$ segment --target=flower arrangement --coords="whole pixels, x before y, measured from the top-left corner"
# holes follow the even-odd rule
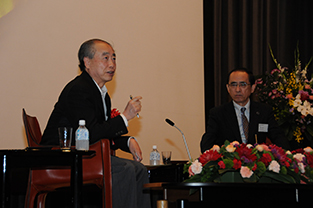
[[[189,179],[185,180],[185,182],[219,182],[222,175],[228,172],[238,172],[244,182],[261,182],[261,179],[267,178],[282,183],[313,183],[313,149],[309,147],[303,149],[299,149],[291,152],[283,149],[275,145],[255,144],[255,145],[240,143],[236,141],[231,143],[229,141],[225,141],[224,145],[220,147],[215,145],[209,150],[205,151],[199,158],[190,163],[185,164],[184,171],[189,173]]]
[[[279,126],[283,129],[286,136],[289,141],[296,140],[299,144],[305,139],[313,142],[313,126],[312,122],[313,116],[313,88],[312,90],[313,83],[313,79],[308,80],[307,75],[307,69],[312,59],[312,57],[308,63],[302,70],[301,67],[300,57],[298,47],[295,51],[295,68],[291,69],[281,66],[274,57],[271,47],[270,50],[271,55],[277,67],[276,69],[272,70],[270,74],[268,74],[256,80],[256,93],[259,100],[273,107],[274,114]]]
[[[120,115],[119,109],[118,111],[116,108],[113,108],[111,111],[111,118],[113,118],[119,115]]]

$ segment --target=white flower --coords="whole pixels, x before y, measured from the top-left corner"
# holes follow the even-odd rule
[[[302,100],[301,102],[300,98],[297,97],[300,96],[299,93],[296,97],[296,98],[293,103],[293,105],[295,108],[301,105],[302,104]]]
[[[311,147],[307,147],[303,149],[305,152],[309,153],[313,151],[313,149]]]
[[[312,108],[311,107],[310,101],[309,103],[306,99],[303,104],[304,107],[308,109]]]
[[[299,169],[302,174],[305,173],[305,167],[303,163],[301,161],[299,164],[298,162]]]
[[[306,116],[310,113],[309,112],[308,110],[305,106],[301,105],[297,107],[297,111],[301,113],[302,115]]]
[[[279,163],[275,160],[272,160],[268,168],[269,170],[274,172],[279,173],[280,171],[280,167]]]
[[[190,167],[191,171],[195,174],[198,174],[202,172],[202,164],[197,160],[195,160]]]
[[[309,113],[309,112],[306,108],[302,110],[301,113],[303,116],[307,116]]]
[[[301,71],[301,74],[303,78],[306,78],[307,71],[305,69]]]
[[[294,158],[300,162],[302,162],[305,157],[303,154],[299,153],[296,154],[292,157]]]
[[[245,146],[249,148],[249,149],[253,147],[253,145],[249,144],[248,144]]]

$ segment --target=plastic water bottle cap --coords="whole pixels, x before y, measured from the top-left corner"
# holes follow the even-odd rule
[[[153,145],[153,149],[157,149],[157,145]]]
[[[85,120],[79,120],[79,125],[82,126],[86,124]]]

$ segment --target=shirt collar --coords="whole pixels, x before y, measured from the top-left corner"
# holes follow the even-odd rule
[[[99,90],[102,94],[106,94],[108,90],[107,89],[105,85],[104,84],[102,88],[101,89],[94,79],[92,79],[98,88]]]
[[[245,107],[248,112],[250,109],[250,98],[245,106],[241,106],[233,101],[234,106],[236,110],[240,111],[242,107]]]

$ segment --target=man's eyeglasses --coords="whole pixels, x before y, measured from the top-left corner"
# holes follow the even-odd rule
[[[233,82],[229,84],[228,83],[229,87],[234,88],[236,88],[238,85],[239,87],[244,89],[245,88],[249,85],[250,85],[252,84],[248,84],[245,82],[238,82],[240,83],[236,82]]]

